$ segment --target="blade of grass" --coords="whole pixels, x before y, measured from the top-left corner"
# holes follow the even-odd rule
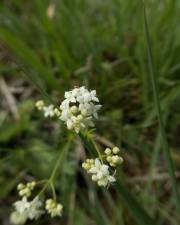
[[[121,199],[123,203],[129,210],[129,211],[134,219],[137,223],[137,224],[142,225],[156,225],[156,223],[148,214],[145,210],[139,203],[136,199],[121,182],[122,181],[118,180],[117,185],[118,189],[117,189],[119,196]]]
[[[53,76],[49,70],[48,72],[48,68],[43,65],[40,61],[36,54],[21,40],[14,36],[6,29],[2,27],[0,27],[0,39],[9,46],[18,57],[22,60],[29,66],[34,70],[35,69],[41,79],[47,82],[52,89],[56,89],[59,90],[59,85],[57,81]]]
[[[163,146],[164,154],[166,158],[168,170],[169,174],[171,178],[172,186],[173,190],[174,198],[176,201],[176,205],[179,212],[180,212],[180,198],[176,180],[175,176],[174,167],[173,161],[171,156],[167,139],[166,132],[164,126],[161,108],[159,93],[158,86],[158,81],[156,76],[152,53],[150,37],[149,31],[147,18],[146,13],[146,9],[144,0],[142,1],[143,5],[143,18],[144,22],[145,36],[147,45],[148,57],[149,65],[150,75],[153,91],[155,105],[161,134],[161,141]]]

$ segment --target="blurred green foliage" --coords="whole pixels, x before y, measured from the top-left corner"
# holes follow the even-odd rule
[[[12,111],[3,92],[0,97],[0,161],[1,165],[0,174],[0,216],[1,224],[7,224],[11,203],[16,200],[17,194],[15,188],[20,179],[30,179],[34,177],[38,179],[47,178],[51,172],[58,152],[73,135],[68,133],[61,123],[44,119],[42,115],[34,109],[34,102],[40,98],[44,98],[48,101],[54,101],[58,106],[62,99],[64,91],[72,88],[76,85],[85,85],[92,89],[96,89],[103,107],[100,113],[100,120],[96,122],[96,131],[98,135],[98,144],[103,148],[109,140],[122,148],[125,160],[122,171],[118,171],[119,183],[108,190],[98,189],[81,170],[81,156],[78,150],[81,146],[76,143],[70,148],[63,165],[63,168],[56,184],[56,189],[65,207],[64,216],[59,220],[51,220],[45,217],[40,220],[28,224],[56,224],[81,225],[138,224],[142,225],[153,224],[148,214],[155,219],[157,225],[178,225],[180,221],[179,215],[176,210],[173,196],[162,149],[152,94],[152,89],[149,77],[147,52],[143,24],[142,1],[120,0],[87,0],[39,1],[5,0],[0,2],[0,73],[14,98],[19,115],[19,119],[14,120]],[[179,24],[180,2],[175,0],[166,0],[162,1],[148,0],[147,8],[153,55],[160,85],[160,96],[163,113],[163,118],[166,128],[176,171],[180,168],[179,142],[180,122],[180,82],[179,78],[180,66],[180,35]],[[50,6],[55,6],[54,18],[49,18],[46,12]]]

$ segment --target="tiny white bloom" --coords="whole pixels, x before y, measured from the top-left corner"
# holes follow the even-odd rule
[[[14,205],[17,212],[21,214],[22,213],[26,211],[28,208],[29,210],[30,204],[27,200],[27,197],[23,197],[22,200],[15,202]]]
[[[25,217],[31,219],[31,220],[33,219],[37,219],[45,212],[41,209],[42,203],[39,199],[40,198],[36,197],[31,201],[27,201],[27,198],[25,197],[23,197],[22,200],[18,201],[14,203],[15,209],[15,210],[18,214],[19,215],[25,218]]]
[[[30,202],[30,206],[28,212],[28,218],[32,220],[35,219],[37,219],[45,212],[41,209],[42,203],[39,199],[40,198],[36,197]]]
[[[48,106],[44,106],[43,108],[45,118],[46,117],[53,117],[55,113],[54,112],[54,107],[52,104]]]

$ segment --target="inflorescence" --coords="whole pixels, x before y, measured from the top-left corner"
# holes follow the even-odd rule
[[[43,111],[44,117],[48,117],[52,118],[54,117],[58,118],[66,124],[68,130],[72,130],[77,133],[82,132],[90,127],[94,127],[94,119],[98,119],[98,112],[101,107],[99,100],[96,95],[96,91],[94,90],[90,91],[83,86],[78,88],[76,86],[73,90],[65,92],[64,99],[58,108],[52,104],[46,106],[43,100],[38,100],[35,104],[38,110]],[[35,181],[29,182],[26,184],[19,184],[17,187],[19,195],[22,198],[13,204],[15,209],[11,216],[11,222],[14,224],[24,224],[28,219],[32,220],[35,219],[35,220],[45,213],[49,214],[51,217],[62,216],[63,205],[56,201],[55,191],[53,187],[53,198],[48,199],[44,201],[40,200],[40,195],[46,188],[49,184],[53,185],[51,178],[42,189],[42,191],[36,196],[32,198],[32,194],[37,184]],[[82,167],[90,174],[93,181],[97,183],[98,186],[108,187],[112,183],[116,181],[115,175],[117,166],[123,162],[123,159],[120,155],[120,149],[117,147],[110,148],[106,148],[103,154],[101,154],[96,145],[95,147],[98,157],[89,159],[87,159],[82,163]]]
[[[69,130],[73,130],[77,133],[86,128],[94,126],[93,119],[97,119],[98,117],[98,111],[101,107],[100,103],[99,105],[99,100],[96,96],[96,90],[88,91],[84,86],[79,88],[75,88],[71,91],[65,92],[64,98],[65,98],[62,102],[58,110],[54,105],[45,106],[44,100],[40,100],[36,102],[36,106],[39,110],[43,110],[44,112],[44,116],[47,117],[52,117],[56,116],[65,123],[67,127]]]
[[[82,166],[87,172],[88,173],[92,174],[91,178],[95,183],[96,181],[99,186],[104,186],[104,187],[116,181],[115,177],[114,176],[116,172],[116,170],[113,171],[112,176],[110,173],[110,168],[112,171],[112,168],[117,166],[117,165],[122,163],[123,161],[122,156],[121,158],[118,154],[120,151],[121,150],[117,147],[112,148],[114,149],[106,148],[105,151],[105,155],[107,163],[105,164],[102,159],[95,158],[97,159],[86,159],[86,161],[82,163]]]
[[[43,205],[43,201],[41,200],[39,195],[36,196],[32,198],[32,200],[28,199],[31,198],[32,192],[36,185],[36,184],[35,180],[31,182],[26,183],[28,184],[21,184],[23,183],[18,184],[17,188],[19,195],[22,198],[13,204],[15,210],[12,213],[10,219],[12,224],[18,224],[16,225],[27,223],[25,222],[29,219],[31,220],[35,219],[36,220],[45,213],[47,212],[52,217],[59,216],[63,215],[62,214],[63,207],[62,204],[58,203],[54,199],[50,199],[46,200],[44,208]]]

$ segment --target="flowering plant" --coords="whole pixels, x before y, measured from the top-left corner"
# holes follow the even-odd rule
[[[92,145],[94,150],[91,154],[94,158],[86,158],[81,167],[89,174],[91,174],[92,181],[96,182],[98,186],[109,187],[110,184],[115,182],[116,167],[124,161],[120,155],[120,150],[118,147],[106,148],[102,153],[93,139],[93,135],[87,135],[89,128],[95,126],[94,120],[98,118],[98,111],[100,110],[101,106],[95,90],[90,91],[83,86],[79,88],[75,87],[73,90],[65,92],[64,97],[65,98],[58,107],[52,104],[48,105],[42,100],[37,101],[35,104],[38,110],[43,111],[45,117],[53,118],[54,117],[60,120],[66,125],[68,130],[73,130],[82,140],[82,144],[86,138]],[[67,145],[60,153],[51,175],[47,180],[37,181],[32,181],[25,184],[21,183],[17,186],[18,192],[21,199],[13,203],[15,210],[11,215],[11,222],[14,224],[24,224],[28,219],[32,220],[37,219],[45,213],[49,214],[51,217],[62,216],[63,205],[57,201],[55,186],[54,185],[56,173],[58,172],[59,167],[62,163],[65,152],[68,148]],[[44,201],[42,199],[42,193],[43,195],[49,186],[51,188],[53,197]],[[40,192],[36,195],[33,195],[34,189],[42,184]]]

